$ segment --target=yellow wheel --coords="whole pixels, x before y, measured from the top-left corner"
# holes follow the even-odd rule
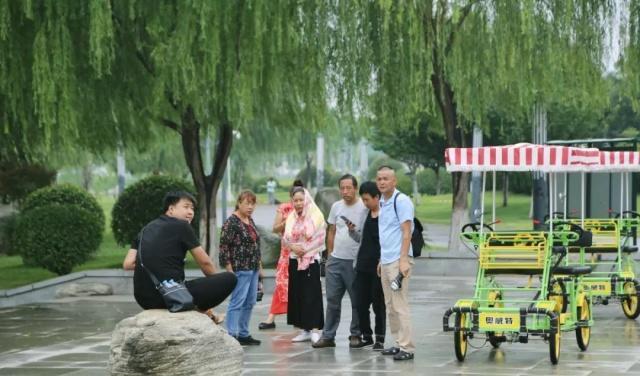
[[[576,330],[576,337],[579,348],[583,351],[586,351],[589,345],[590,341],[590,337],[591,327],[577,327]],[[591,319],[591,315],[589,303],[589,300],[583,298],[583,302],[581,306],[577,308],[577,314],[578,318],[582,321],[586,321]]]
[[[566,291],[565,284],[561,281],[552,280],[552,281],[548,290],[548,295],[547,299],[551,300],[556,302],[556,306],[555,310],[558,314],[567,312],[567,300],[565,299]]]
[[[466,314],[462,313],[458,313],[456,316],[456,328],[461,328],[454,331],[454,344],[456,357],[461,363],[465,359],[467,351],[468,344],[467,340],[467,336],[463,327],[466,321]]]
[[[549,344],[550,360],[553,365],[557,364],[559,360],[560,356],[561,333],[558,326],[557,332],[554,334],[550,334],[549,339]]]
[[[640,307],[638,303],[638,297],[635,285],[633,282],[627,282],[623,284],[624,293],[629,295],[621,300],[622,309],[626,317],[630,319],[636,319],[640,314]]]

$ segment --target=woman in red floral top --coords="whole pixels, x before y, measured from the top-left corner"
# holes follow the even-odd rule
[[[248,328],[252,310],[256,302],[259,276],[261,264],[260,239],[255,223],[251,217],[256,206],[256,195],[250,191],[243,191],[239,195],[234,213],[226,220],[222,227],[219,251],[219,259],[220,265],[236,275],[238,282],[232,294],[227,311],[226,322],[228,333],[237,339],[241,345],[259,345],[260,341],[253,338],[250,334]]]

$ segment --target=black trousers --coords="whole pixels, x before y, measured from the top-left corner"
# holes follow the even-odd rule
[[[376,341],[384,342],[386,327],[386,311],[383,292],[380,277],[375,273],[361,271],[357,270],[354,288],[356,292],[357,302],[356,304],[359,318],[360,329],[364,337],[372,337],[373,333],[371,325],[369,306],[373,306],[373,310],[375,315],[375,327]]]
[[[195,306],[201,310],[206,310],[215,307],[220,304],[229,296],[236,286],[237,279],[234,273],[226,272],[222,272],[213,275],[186,281],[185,285],[193,297]],[[166,307],[162,298],[158,292],[154,290],[155,294],[142,297],[136,296],[136,300],[143,309],[162,309]]]
[[[301,329],[307,330],[318,329],[323,329],[324,325],[324,314],[321,283],[320,276],[320,266],[318,261],[313,262],[307,270],[297,271],[298,263],[296,259],[290,259],[289,268],[288,304],[287,315],[287,323]]]

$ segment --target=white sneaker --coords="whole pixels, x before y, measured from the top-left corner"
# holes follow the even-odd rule
[[[321,337],[321,333],[317,331],[315,331],[311,333],[311,342],[314,343],[318,342],[319,341]]]
[[[292,339],[292,342],[303,342],[310,341],[311,339],[311,335],[309,331],[304,330],[300,332],[300,334]]]

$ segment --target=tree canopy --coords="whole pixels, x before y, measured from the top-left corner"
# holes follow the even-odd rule
[[[15,128],[23,135],[32,129],[41,133],[45,146],[56,142],[83,146],[91,150],[115,147],[117,142],[138,145],[146,141],[151,127],[161,125],[178,132],[185,159],[200,198],[203,224],[208,225],[215,216],[215,197],[231,148],[234,129],[246,134],[255,127],[305,127],[308,131],[321,127],[326,113],[326,27],[328,14],[324,2],[283,0],[265,1],[155,1],[147,0],[97,1],[1,0],[0,5],[0,102],[5,133]],[[210,128],[216,144],[212,171],[205,171],[201,150],[201,130]],[[210,231],[204,231],[208,250],[211,243]]]

